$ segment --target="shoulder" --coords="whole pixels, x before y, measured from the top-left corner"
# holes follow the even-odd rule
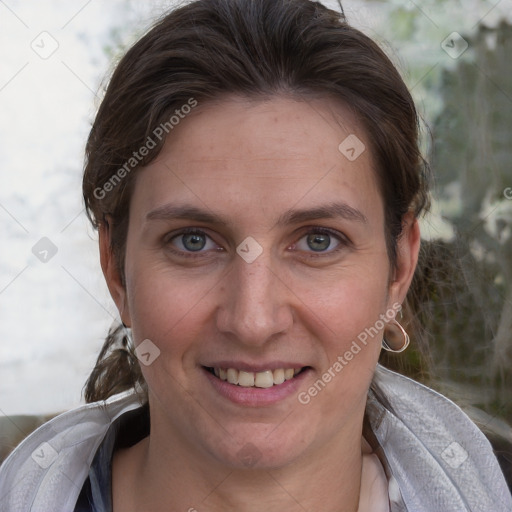
[[[450,511],[481,510],[512,511],[512,499],[497,460],[486,437],[459,407],[441,394],[411,379],[386,369],[378,365],[374,379],[375,391],[382,394],[387,404],[377,399],[376,393],[369,393],[368,415],[372,428],[386,458],[390,471],[398,484],[400,492],[408,510],[423,511],[437,510]]]
[[[112,422],[128,411],[141,407],[137,396],[132,390],[115,396],[105,401],[85,405],[60,415],[41,426],[29,436],[9,455],[0,468],[0,512],[16,510],[73,510],[83,484],[87,477],[92,460]]]

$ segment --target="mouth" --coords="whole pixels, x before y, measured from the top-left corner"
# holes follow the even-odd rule
[[[220,380],[236,386],[247,388],[270,388],[279,386],[285,382],[293,379],[309,369],[309,366],[298,368],[280,368],[272,370],[267,370],[255,372],[241,370],[233,368],[208,367],[204,366],[203,368]]]

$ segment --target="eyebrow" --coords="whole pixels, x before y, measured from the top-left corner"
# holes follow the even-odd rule
[[[341,218],[345,220],[359,222],[365,224],[369,223],[366,216],[359,210],[345,203],[336,202],[328,205],[307,209],[292,209],[288,210],[281,215],[277,221],[277,226],[296,224],[307,221],[316,219]],[[166,204],[151,211],[146,215],[146,220],[161,220],[184,219],[200,222],[225,226],[229,224],[228,220],[221,216],[191,205],[180,205]]]

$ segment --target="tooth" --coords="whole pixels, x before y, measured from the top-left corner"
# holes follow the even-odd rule
[[[284,369],[277,369],[273,371],[273,383],[277,385],[282,384],[285,380],[285,374]]]
[[[237,384],[243,387],[250,387],[267,388],[281,384],[286,380],[290,380],[301,371],[301,368],[295,369],[291,368],[285,369],[280,368],[275,370],[266,370],[262,372],[248,372],[231,368],[227,369],[219,368],[214,368],[214,372],[217,377],[232,384]]]
[[[252,372],[239,371],[238,382],[239,385],[245,387],[250,387],[254,386],[255,380],[254,373]]]
[[[267,388],[272,387],[274,383],[272,371],[268,370],[267,371],[259,372],[255,374],[254,384],[256,387],[263,388]]]
[[[239,377],[239,373],[236,369],[230,368],[227,371],[227,381],[232,384],[238,384]]]

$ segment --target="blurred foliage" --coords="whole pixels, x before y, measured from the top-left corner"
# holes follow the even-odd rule
[[[430,34],[434,22],[424,12],[429,6],[448,7],[449,1],[421,3],[421,11],[395,1],[390,13],[391,22],[385,29],[393,31],[393,41],[423,39],[417,48],[408,48],[409,58],[416,52],[417,59],[406,63],[412,69],[407,79],[417,97],[420,88],[420,102],[426,110],[433,137],[430,160],[435,176],[435,198],[445,219],[452,226],[454,235],[424,243],[419,267],[408,300],[409,305],[405,322],[417,343],[412,349],[399,356],[384,354],[382,363],[432,385],[460,403],[477,406],[512,423],[512,200],[505,197],[505,192],[512,184],[512,62],[512,26],[504,19],[490,27],[476,19],[475,26],[462,33],[470,48],[457,60],[432,51],[419,55],[429,36],[432,47],[440,45],[444,35],[460,29],[450,26]],[[423,74],[426,78],[415,84],[414,80]]]
[[[441,329],[437,349],[453,354],[450,363],[456,368],[455,373],[443,371],[443,377],[456,377],[473,382],[477,387],[494,385],[494,391],[485,401],[507,409],[508,420],[512,420],[512,273],[512,238],[510,229],[512,218],[512,200],[505,197],[504,192],[512,183],[512,70],[512,62],[508,57],[512,49],[512,26],[503,22],[495,30],[480,26],[477,32],[469,41],[474,53],[474,62],[460,61],[455,71],[444,71],[440,90],[445,109],[437,118],[434,125],[434,164],[440,198],[446,200],[452,195],[446,190],[456,190],[460,207],[447,216],[454,228],[456,236],[451,248],[458,261],[459,273],[452,276],[455,282],[460,281],[464,287],[454,290],[453,304],[467,312],[463,322],[454,320],[454,330]],[[457,342],[458,348],[455,353],[448,349],[449,339],[442,340],[444,332]]]

